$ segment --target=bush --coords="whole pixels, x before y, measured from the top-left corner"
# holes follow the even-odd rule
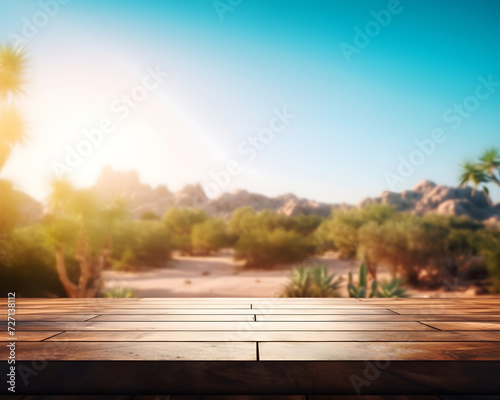
[[[323,223],[321,230],[323,233],[323,241],[328,241],[332,243],[333,249],[337,251],[342,258],[353,258],[358,254],[359,240],[359,229],[363,226],[369,223],[378,226],[390,219],[396,214],[394,210],[391,206],[377,204],[373,204],[369,206],[361,209],[342,210],[334,211],[331,218]]]
[[[314,244],[310,238],[305,237],[294,231],[287,231],[281,228],[269,231],[262,229],[256,229],[241,235],[235,245],[235,258],[241,260],[245,260],[247,266],[259,266],[263,267],[275,264],[295,262],[303,260],[314,251]]]
[[[167,211],[162,220],[167,228],[173,235],[173,244],[176,249],[180,250],[182,254],[187,254],[192,255],[194,251],[191,237],[193,228],[196,224],[200,224],[209,219],[209,216],[203,211],[185,208],[172,208]]]
[[[302,261],[314,252],[315,245],[311,231],[320,224],[320,219],[313,216],[288,217],[268,211],[257,213],[249,206],[236,210],[229,222],[229,228],[234,241],[235,256],[236,260],[245,260],[247,266],[255,266],[264,267],[276,264]]]
[[[124,272],[132,271],[137,269],[139,265],[137,258],[132,249],[126,249],[121,255],[120,259],[112,259],[111,261],[112,265],[112,269],[118,271],[126,271]]]
[[[125,224],[115,231],[113,238],[113,246],[112,267],[116,270],[129,271],[137,269],[141,266],[164,266],[166,262],[170,259],[171,253],[175,246],[173,236],[164,224],[158,221],[146,220],[140,220]]]
[[[225,221],[213,219],[209,219],[201,223],[194,225],[192,231],[191,236],[193,249],[195,253],[203,255],[208,255],[228,245],[228,236]]]
[[[39,226],[31,226],[13,232],[9,237],[5,237],[0,253],[0,293],[15,292],[17,297],[65,297],[66,293],[60,282],[55,267],[54,255],[51,248],[46,245],[42,231]],[[69,272],[75,275],[78,271],[77,264],[73,261]]]
[[[171,232],[162,223],[154,221],[137,221],[135,224],[136,244],[134,248],[134,252],[139,262],[145,263],[149,265],[163,266],[170,257],[174,247],[174,243]]]
[[[152,220],[159,220],[159,217],[152,211],[144,211],[143,213],[142,211],[141,217],[140,215],[141,220],[151,221]]]
[[[490,276],[491,282],[491,291],[495,293],[500,293],[500,231],[489,229],[479,232],[475,239],[477,245],[480,253],[483,258]]]
[[[478,231],[484,230],[484,226],[464,217],[453,217],[429,214],[423,217],[396,211],[386,205],[374,204],[365,208],[334,212],[331,219],[326,221],[321,225],[316,234],[323,241],[330,241],[333,247],[342,257],[357,258],[364,261],[372,278],[376,279],[378,265],[383,264],[392,268],[394,275],[401,274],[410,285],[434,288],[442,286],[447,279],[458,277],[465,266],[478,255],[479,249],[474,239]]]

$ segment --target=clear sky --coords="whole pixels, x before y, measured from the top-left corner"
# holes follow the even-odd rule
[[[68,166],[68,154],[78,150],[85,155],[69,157],[69,177],[78,185],[92,185],[104,164],[119,169],[137,169],[142,180],[153,185],[165,184],[174,191],[186,184],[198,182],[212,190],[209,194],[241,188],[270,195],[292,192],[300,196],[331,202],[357,202],[365,197],[378,195],[382,190],[407,190],[424,178],[448,185],[457,185],[460,161],[478,156],[485,147],[500,146],[500,44],[500,1],[448,0],[389,1],[333,0],[163,0],[159,1],[101,0],[0,1],[0,42],[21,42],[27,50],[29,63],[25,95],[18,100],[27,121],[28,142],[16,150],[1,175],[15,181],[17,187],[42,200],[47,193],[47,180]],[[86,139],[85,130],[93,132],[94,146]],[[219,174],[217,179],[213,173],[228,169],[233,175]],[[500,191],[493,191],[493,200],[500,201]],[[420,151],[416,140],[426,144]]]

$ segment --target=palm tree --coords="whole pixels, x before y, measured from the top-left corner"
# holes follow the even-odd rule
[[[500,182],[499,178],[495,175],[496,171],[500,171],[500,154],[498,150],[494,148],[490,148],[485,151],[479,160],[481,161],[480,166],[487,175],[488,180],[495,183],[500,186]]]
[[[482,184],[487,183],[488,181],[487,177],[482,168],[475,163],[468,161],[462,164],[462,173],[460,176],[460,185],[464,186],[468,184],[468,183],[472,183],[473,187],[472,195],[474,195],[477,190],[478,186]]]
[[[500,154],[498,150],[494,148],[491,148],[486,150],[480,158],[478,162],[474,162],[468,161],[462,164],[462,172],[460,176],[460,185],[464,186],[471,182],[473,186],[472,196],[476,193],[477,188],[482,184],[482,190],[487,200],[491,205],[491,200],[489,196],[489,188],[485,185],[492,182],[500,186],[500,179],[496,176],[497,171],[500,172]]]
[[[6,163],[15,145],[23,143],[25,139],[25,128],[23,119],[21,115],[14,105],[14,96],[18,95],[22,92],[23,78],[26,65],[26,58],[24,52],[11,46],[0,46],[0,172]]]
[[[0,96],[7,97],[22,93],[23,77],[26,66],[26,55],[24,51],[19,48],[16,48],[9,46],[0,46]]]

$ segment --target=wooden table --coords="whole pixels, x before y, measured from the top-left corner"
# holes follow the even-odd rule
[[[300,395],[293,398],[325,399],[313,395],[442,395],[469,394],[500,395],[500,301],[498,297],[426,299],[326,299],[304,298],[278,299],[248,298],[82,299],[16,299],[16,394],[99,394],[103,395],[208,394],[265,394]],[[7,373],[8,342],[14,338],[7,334],[7,299],[0,302],[1,324],[1,374]],[[8,393],[4,382],[0,393]],[[417,397],[423,399],[439,398],[434,396]]]

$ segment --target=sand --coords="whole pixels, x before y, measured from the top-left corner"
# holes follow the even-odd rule
[[[245,269],[241,262],[234,262],[232,251],[225,250],[214,256],[198,257],[174,256],[164,268],[151,268],[135,272],[126,272],[108,271],[104,272],[105,288],[121,287],[133,289],[136,297],[277,297],[281,295],[289,277],[293,265],[277,267],[270,270],[260,269]],[[357,273],[359,266],[358,262],[353,260],[341,260],[332,255],[317,257],[314,263],[326,265],[330,273],[345,277],[346,281],[348,272]],[[347,291],[343,287],[342,296],[347,297]]]
[[[135,297],[278,297],[282,295],[294,265],[288,265],[278,266],[272,269],[245,269],[243,263],[233,261],[233,250],[223,250],[216,255],[205,257],[190,257],[175,255],[164,267],[144,268],[137,272],[104,271],[105,288],[119,287],[132,289]],[[341,297],[348,297],[347,287],[348,273],[352,272],[356,283],[359,266],[359,262],[355,260],[343,260],[332,254],[317,257],[313,260],[307,260],[306,265],[325,265],[330,273],[334,273],[338,276],[342,276],[344,280],[339,293]],[[451,292],[444,287],[438,290],[420,290],[410,289],[406,292],[412,297],[474,297],[476,288],[472,286],[465,288],[458,288]],[[377,276],[379,281],[391,279],[391,275],[387,269],[382,266],[378,268]]]

